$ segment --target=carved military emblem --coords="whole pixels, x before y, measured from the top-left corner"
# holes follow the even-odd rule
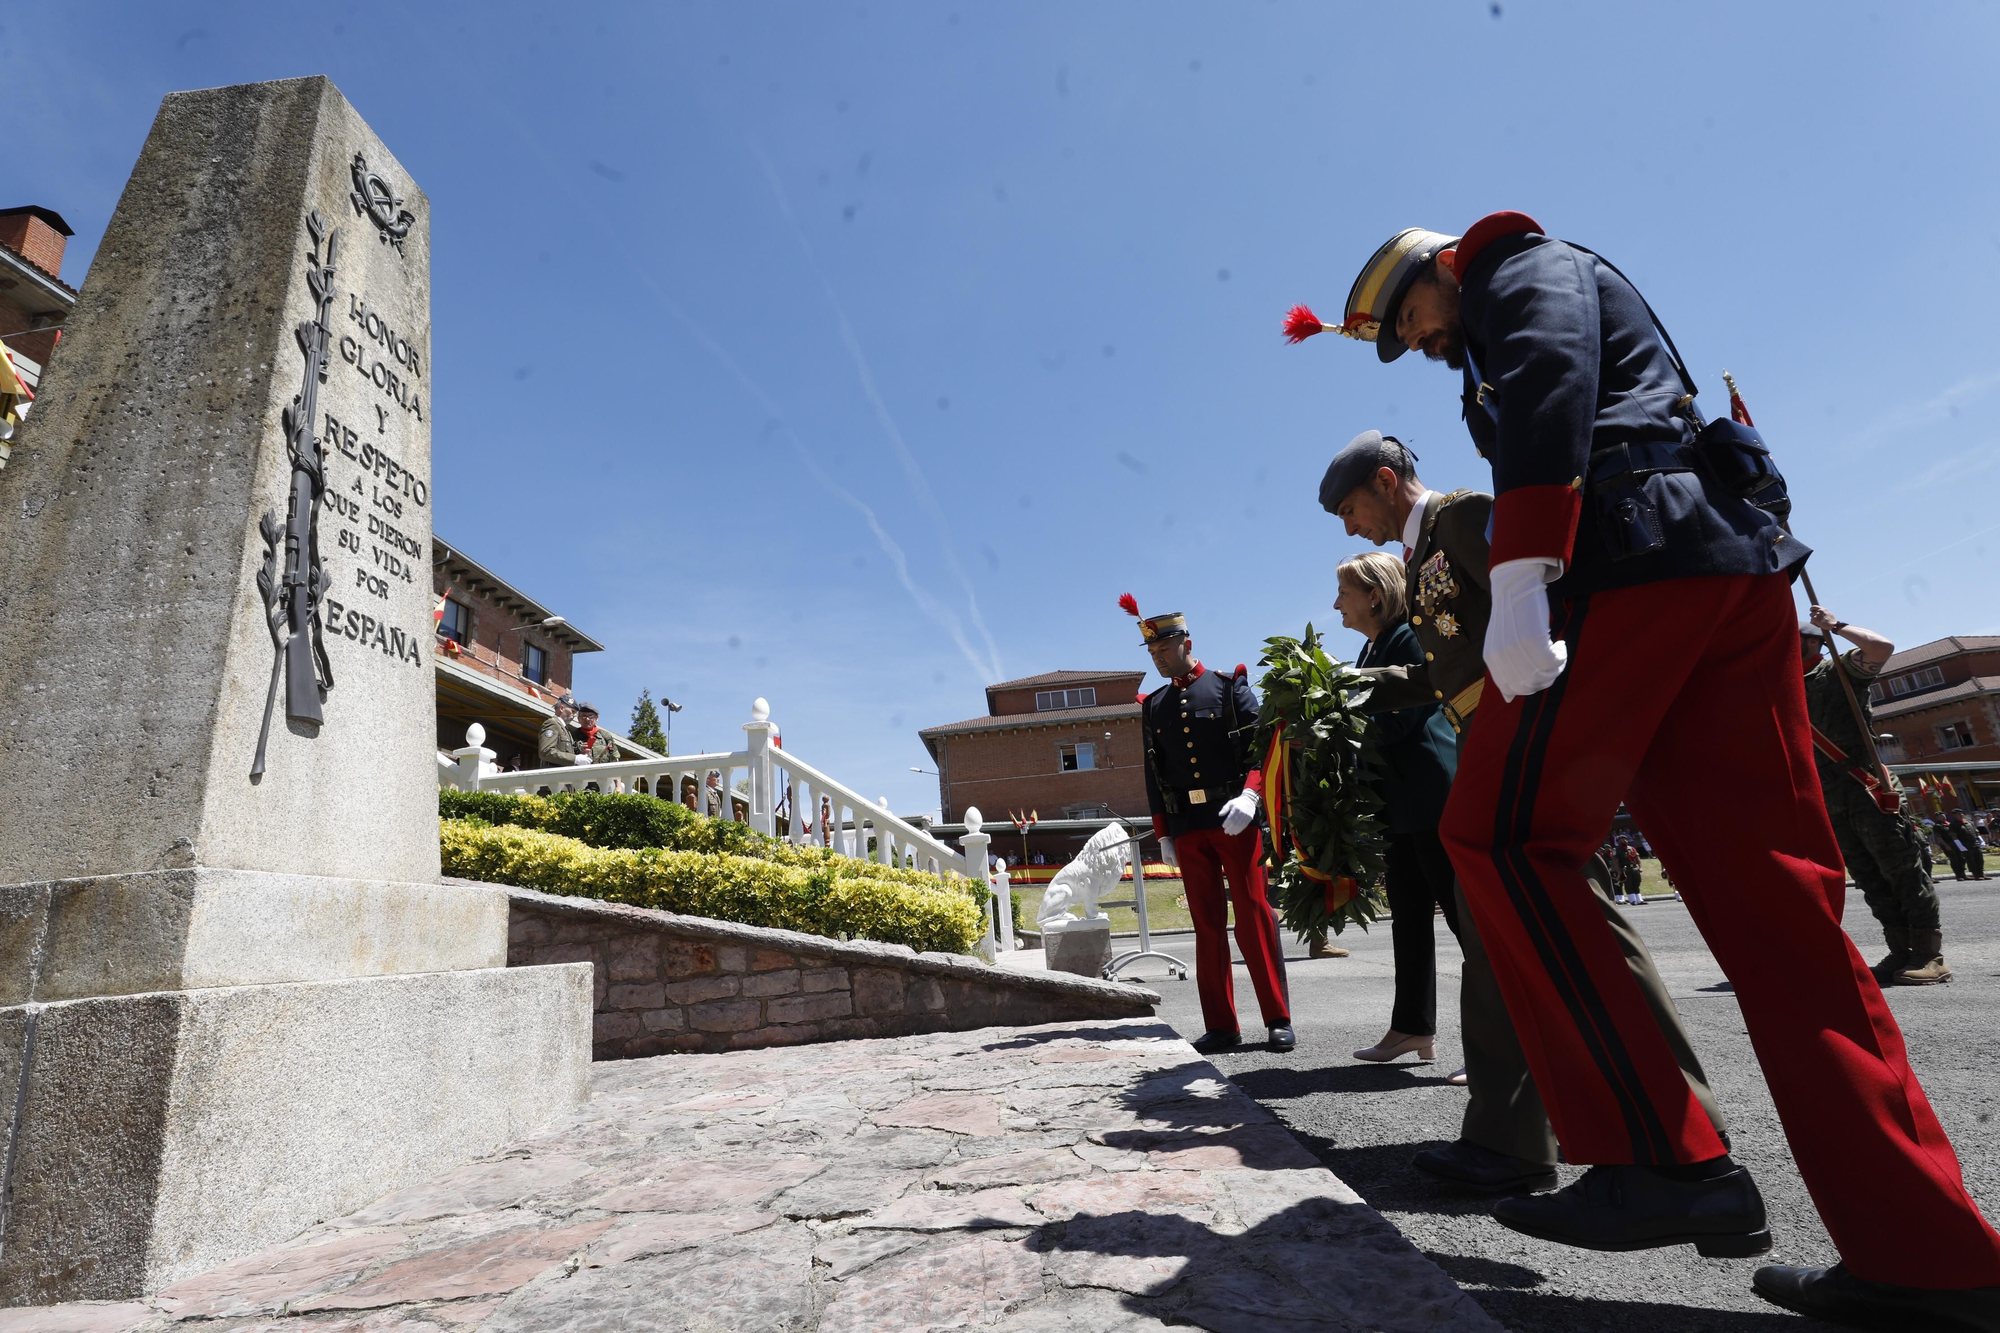
[[[415,220],[414,214],[402,207],[403,199],[396,196],[383,178],[369,170],[363,154],[357,152],[350,167],[355,187],[349,195],[358,215],[367,217],[378,227],[379,239],[386,244],[393,244],[401,253],[404,240]]]
[[[1425,561],[1418,574],[1417,600],[1422,613],[1435,617],[1439,604],[1457,596],[1460,590],[1444,553],[1438,552]]]

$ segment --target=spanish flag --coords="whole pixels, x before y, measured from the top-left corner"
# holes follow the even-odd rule
[[[21,419],[20,408],[33,400],[34,395],[21,378],[12,361],[10,352],[0,343],[0,417],[9,426],[18,425]]]

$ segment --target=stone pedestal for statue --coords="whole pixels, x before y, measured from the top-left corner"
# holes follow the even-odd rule
[[[168,96],[112,219],[0,489],[0,1038],[0,1107],[6,1134],[0,1217],[0,1305],[133,1296],[245,1253],[530,1132],[586,1095],[592,1002],[590,966],[506,969],[507,906],[501,894],[439,883],[431,594],[429,210],[423,194],[329,81],[313,77]]]
[[[1044,927],[1043,940],[1045,963],[1048,970],[1099,978],[1112,956],[1110,922],[1108,918],[1074,920],[1065,925]]]

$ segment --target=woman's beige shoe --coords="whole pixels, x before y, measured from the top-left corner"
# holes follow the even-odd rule
[[[1402,1034],[1391,1029],[1375,1046],[1354,1051],[1354,1057],[1361,1060],[1375,1062],[1387,1062],[1414,1051],[1420,1061],[1429,1062],[1435,1060],[1434,1037]]]
[[[1466,1086],[1468,1082],[1467,1068],[1461,1067],[1445,1077],[1445,1083],[1455,1086]]]

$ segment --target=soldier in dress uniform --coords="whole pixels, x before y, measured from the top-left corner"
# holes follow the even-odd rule
[[[1873,727],[1867,692],[1894,651],[1894,643],[1870,631],[1845,623],[1816,605],[1809,623],[1800,627],[1807,707],[1813,731],[1816,767],[1832,826],[1847,868],[1868,907],[1882,927],[1889,953],[1872,968],[1880,984],[1927,985],[1950,981],[1953,975],[1943,959],[1939,899],[1923,857],[1923,836],[1900,807],[1900,791],[1887,771],[1868,773],[1862,726]],[[1824,637],[1836,632],[1856,645],[1851,651],[1829,658],[1822,653]],[[1846,673],[1862,718],[1860,722],[1835,671]]]
[[[1797,1163],[1843,1262],[1830,1267],[1764,1267],[1752,1286],[1772,1303],[1849,1327],[2000,1330],[2000,1238],[1968,1195],[1957,1160],[1909,1065],[1898,1025],[1840,922],[1845,877],[1813,767],[1790,578],[1809,553],[1769,514],[1723,484],[1692,419],[1692,383],[1639,292],[1606,261],[1518,213],[1496,213],[1456,238],[1412,227],[1385,242],[1358,275],[1339,331],[1373,341],[1383,362],[1414,348],[1462,372],[1464,418],[1495,479],[1488,579],[1493,605],[1482,649],[1489,673],[1478,725],[1466,734],[1442,833],[1568,1161],[1591,1169],[1557,1193],[1502,1200],[1493,1215],[1506,1226],[1555,1242],[1613,1251],[1689,1243],[1711,1258],[1762,1254],[1771,1244],[1760,1195],[1698,1104],[1581,873],[1621,798],[1648,832],[1733,988]]]
[[[1143,642],[1166,683],[1141,700],[1149,808],[1165,861],[1180,868],[1196,936],[1196,976],[1206,1031],[1193,1045],[1205,1054],[1240,1044],[1226,919],[1233,909],[1236,936],[1273,1049],[1290,1050],[1295,1044],[1284,961],[1276,917],[1267,899],[1258,816],[1263,776],[1251,753],[1259,705],[1241,664],[1229,675],[1210,671],[1195,659],[1184,616],[1174,613],[1139,620]],[[1129,593],[1119,603],[1132,616],[1140,613]]]
[[[1404,545],[1410,620],[1426,659],[1420,664],[1362,669],[1375,684],[1363,709],[1380,713],[1436,701],[1460,737],[1473,724],[1486,686],[1482,648],[1490,613],[1487,530],[1493,497],[1467,489],[1440,495],[1419,479],[1413,453],[1394,437],[1368,430],[1338,452],[1323,478],[1319,498],[1324,509],[1342,520],[1347,532],[1380,546],[1396,540]],[[1415,1167],[1470,1191],[1494,1194],[1555,1187],[1558,1144],[1473,919],[1459,891],[1457,916],[1464,961],[1461,976],[1461,1028],[1470,1098],[1457,1142],[1416,1154]],[[1611,901],[1609,885],[1590,884],[1599,909],[1696,1097],[1719,1135],[1727,1128],[1669,995],[1639,934]]]

